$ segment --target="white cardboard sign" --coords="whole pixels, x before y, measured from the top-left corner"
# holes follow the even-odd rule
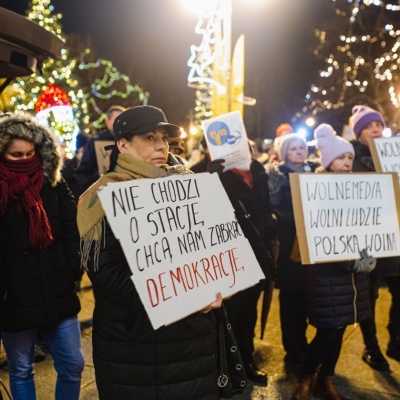
[[[369,254],[376,258],[383,257],[400,256],[399,208],[398,183],[397,176],[392,173],[364,173],[336,174],[332,173],[310,174],[292,173],[290,177],[290,182],[295,215],[296,229],[300,247],[301,259],[303,264],[309,264],[333,261],[341,261],[360,258],[359,251],[366,248]]]
[[[234,111],[202,122],[202,126],[210,154],[211,160],[220,159],[225,159],[224,171],[236,168],[248,170],[251,162],[251,157],[247,140],[247,136],[243,122],[239,111]]]
[[[115,143],[112,141],[106,141],[96,140],[94,143],[97,163],[99,174],[100,176],[104,174],[108,169],[110,164],[110,160],[111,150],[105,150],[104,148],[109,145],[113,145]]]
[[[142,301],[154,329],[181,319],[203,308],[215,300],[219,291],[225,297],[256,284],[265,277],[248,242],[236,221],[233,208],[217,174],[197,174],[155,179],[142,179],[110,184],[99,191],[99,197],[115,236],[119,239],[133,275],[132,279]]]
[[[370,141],[370,146],[371,154],[373,158],[375,169],[379,172],[394,172],[398,175],[400,181],[400,136],[393,136],[395,137],[383,138],[376,138]]]

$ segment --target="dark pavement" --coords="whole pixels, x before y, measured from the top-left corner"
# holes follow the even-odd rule
[[[388,357],[392,372],[384,373],[373,370],[360,359],[364,348],[361,333],[359,327],[349,326],[346,331],[341,355],[337,367],[335,381],[340,391],[350,399],[363,400],[400,399],[400,363]],[[264,340],[259,339],[259,326],[256,331],[256,351],[255,358],[261,368],[265,369],[269,377],[269,383],[267,387],[260,387],[249,385],[245,390],[244,394],[235,396],[232,400],[262,400],[289,399],[296,385],[299,368],[292,365],[285,364],[280,332],[279,317],[278,290],[275,290]],[[82,344],[85,356],[85,368],[83,374],[81,396],[81,400],[93,400],[98,399],[95,382],[93,364],[91,354],[91,327],[82,331]],[[52,358],[48,355],[45,361],[37,364],[35,368],[36,372],[35,376],[38,400],[54,399],[54,391],[56,375],[52,365]],[[381,288],[376,310],[377,314],[378,336],[382,352],[386,351],[388,339],[387,325],[390,302],[390,295],[386,288]],[[92,291],[84,291],[80,294],[82,302],[82,310],[79,316],[82,322],[90,319],[94,304]],[[8,377],[6,369],[0,369],[0,378],[8,389]],[[309,331],[310,339],[313,335],[314,331],[311,326]],[[4,351],[2,348],[0,358],[4,359]],[[7,395],[2,388],[3,397],[7,400]],[[310,396],[311,400],[318,398]]]

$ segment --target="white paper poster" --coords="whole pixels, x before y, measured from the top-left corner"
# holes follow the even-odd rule
[[[251,162],[251,156],[247,140],[247,136],[243,122],[239,111],[235,111],[202,122],[202,126],[210,154],[211,160],[220,159],[225,159],[224,171],[236,168],[248,170]]]
[[[400,136],[394,136],[396,137],[382,138],[376,138],[371,140],[370,147],[376,169],[379,172],[394,172],[398,175],[400,181]]]
[[[220,181],[216,174],[197,174],[155,179],[142,179],[110,184],[100,190],[99,195],[102,205],[115,236],[119,239],[132,272],[132,279],[143,303],[154,329],[173,322],[203,308],[215,300],[219,291],[225,297],[254,285],[265,278],[248,241],[244,236],[236,220],[232,206]]]

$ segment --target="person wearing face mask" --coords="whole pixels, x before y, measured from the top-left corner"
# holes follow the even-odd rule
[[[297,364],[301,363],[304,358],[307,342],[306,336],[307,322],[304,288],[304,271],[301,267],[299,260],[294,260],[291,256],[296,236],[294,217],[290,187],[289,174],[295,172],[313,172],[319,165],[318,163],[307,161],[308,150],[304,137],[296,133],[290,133],[279,138],[277,149],[281,162],[277,164],[267,164],[266,170],[269,177],[268,181],[272,207],[280,216],[280,222],[278,232],[278,239],[280,243],[280,250],[277,265],[277,273],[276,286],[279,290],[280,316],[283,347],[286,353],[285,360]]]
[[[361,260],[342,262],[331,262],[302,266],[306,273],[305,288],[308,320],[316,329],[316,334],[308,346],[302,371],[298,385],[292,395],[292,400],[304,400],[308,398],[313,377],[319,367],[315,393],[317,397],[329,400],[346,400],[346,397],[339,392],[334,383],[334,372],[341,350],[343,335],[347,326],[362,321],[369,320],[373,317],[369,295],[368,273],[375,269],[376,259],[367,255],[366,250],[360,250]],[[351,173],[354,157],[354,150],[351,144],[343,138],[337,136],[330,125],[322,124],[316,129],[314,134],[321,157],[322,167],[315,172]]]
[[[103,186],[115,182],[161,178],[173,175],[184,175],[192,173],[182,164],[168,165],[173,158],[168,151],[168,139],[180,135],[179,127],[168,122],[162,110],[152,106],[139,106],[128,109],[116,117],[113,125],[115,146],[111,154],[109,170],[81,196],[78,206],[78,227],[82,242],[82,262],[92,282],[96,301],[93,318],[93,359],[97,386],[100,399],[141,399],[145,400],[190,399],[218,400],[216,349],[216,327],[213,315],[210,311],[222,305],[221,293],[217,294],[217,299],[205,309],[167,326],[154,330],[131,278],[132,272],[119,241],[113,233],[96,192]]]
[[[376,301],[378,297],[379,287],[384,279],[386,282],[392,297],[392,301],[389,313],[389,321],[388,328],[390,337],[386,353],[386,355],[400,362],[400,257],[392,257],[390,258],[380,258],[377,263],[377,267],[373,273],[369,275],[370,281],[370,295],[374,310]],[[371,139],[382,137],[385,122],[381,113],[369,107],[362,105],[357,105],[352,108],[351,124],[357,140],[351,141],[355,152],[355,157],[353,167],[353,171],[358,172],[374,172],[375,170],[369,146]],[[371,367],[380,371],[390,371],[389,364],[382,354],[377,340],[375,319],[360,324],[363,335],[365,346],[365,350],[361,358]]]
[[[84,365],[79,323],[77,315],[80,310],[80,303],[76,293],[76,284],[80,279],[83,271],[80,267],[79,238],[76,221],[76,202],[65,181],[61,176],[61,156],[58,139],[51,131],[37,123],[28,113],[18,112],[0,117],[0,324],[1,336],[7,357],[11,392],[14,400],[36,399],[34,371],[35,344],[39,335],[45,341],[53,359],[57,377],[55,400],[79,400],[81,376]]]

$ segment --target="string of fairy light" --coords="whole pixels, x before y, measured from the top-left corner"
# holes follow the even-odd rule
[[[60,86],[67,93],[73,112],[73,117],[85,131],[89,131],[89,123],[96,129],[101,128],[105,117],[104,110],[98,103],[108,99],[126,99],[133,94],[137,95],[140,103],[147,105],[149,94],[137,85],[132,85],[128,76],[120,73],[109,60],[99,59],[95,62],[86,61],[92,50],[86,49],[77,60],[69,56],[68,49],[64,47],[59,60],[50,59],[44,62],[41,70],[28,77],[17,78],[13,86],[13,94],[10,98],[7,108],[33,112],[42,93],[46,93],[51,86]],[[54,8],[50,0],[32,0],[30,9],[27,14],[28,18],[59,37],[64,43],[66,42],[61,25],[62,14],[54,12]],[[49,118],[50,128],[54,130],[66,147],[67,156],[73,156],[75,142],[71,128],[65,121],[58,121],[54,118]],[[91,75],[98,76],[91,84],[89,89],[82,91],[77,72],[91,69],[97,71]],[[89,108],[98,115],[90,115]],[[50,108],[50,102],[46,105]]]
[[[38,99],[41,93],[46,90],[47,85],[60,85],[65,89],[67,93],[76,118],[86,124],[89,122],[87,112],[87,103],[83,92],[79,87],[79,81],[74,76],[73,72],[76,66],[77,61],[69,58],[68,50],[63,47],[60,60],[49,59],[42,65],[42,74],[40,70],[28,77],[18,78],[14,85],[14,89],[17,94],[11,98],[10,105],[19,110],[27,111],[31,111],[35,109]],[[55,34],[65,43],[65,38],[62,33],[61,24],[62,15],[59,13],[55,14],[53,5],[50,0],[33,0],[31,4],[31,8],[28,12],[28,19],[37,23],[45,29]]]
[[[372,83],[386,84],[387,96],[394,108],[400,108],[400,87],[398,87],[400,72],[400,58],[398,53],[400,44],[400,24],[396,25],[397,14],[400,10],[400,2],[390,3],[379,0],[332,0],[336,15],[348,23],[346,35],[342,32],[338,34],[336,48],[330,49],[329,53],[324,57],[325,67],[319,73],[320,79],[317,83],[313,83],[306,95],[306,102],[302,110],[295,115],[294,119],[298,119],[305,115],[315,115],[326,110],[336,110],[343,107],[346,103],[346,99],[350,89],[353,89],[352,96],[365,94]],[[367,7],[374,7],[390,14],[392,21],[381,27],[377,31],[360,34],[354,34],[354,25],[360,12]],[[314,56],[322,55],[327,46],[329,32],[318,28],[315,33],[319,43],[315,49]],[[378,54],[373,58],[368,58],[365,47],[374,48]],[[335,39],[329,36],[329,40]],[[381,107],[377,103],[377,108]]]
[[[129,77],[119,72],[117,68],[114,67],[111,61],[102,59],[99,59],[95,62],[85,62],[85,56],[91,53],[90,49],[86,49],[84,53],[81,54],[81,59],[79,65],[79,69],[86,70],[93,68],[97,69],[101,67],[105,68],[105,72],[101,78],[96,78],[91,87],[91,92],[98,98],[103,99],[107,99],[115,97],[125,98],[129,97],[132,93],[137,93],[141,102],[147,104],[149,93],[145,91],[138,85],[131,85]],[[123,82],[125,91],[116,90],[114,85],[118,82]],[[103,93],[104,90],[110,90],[106,93]]]

